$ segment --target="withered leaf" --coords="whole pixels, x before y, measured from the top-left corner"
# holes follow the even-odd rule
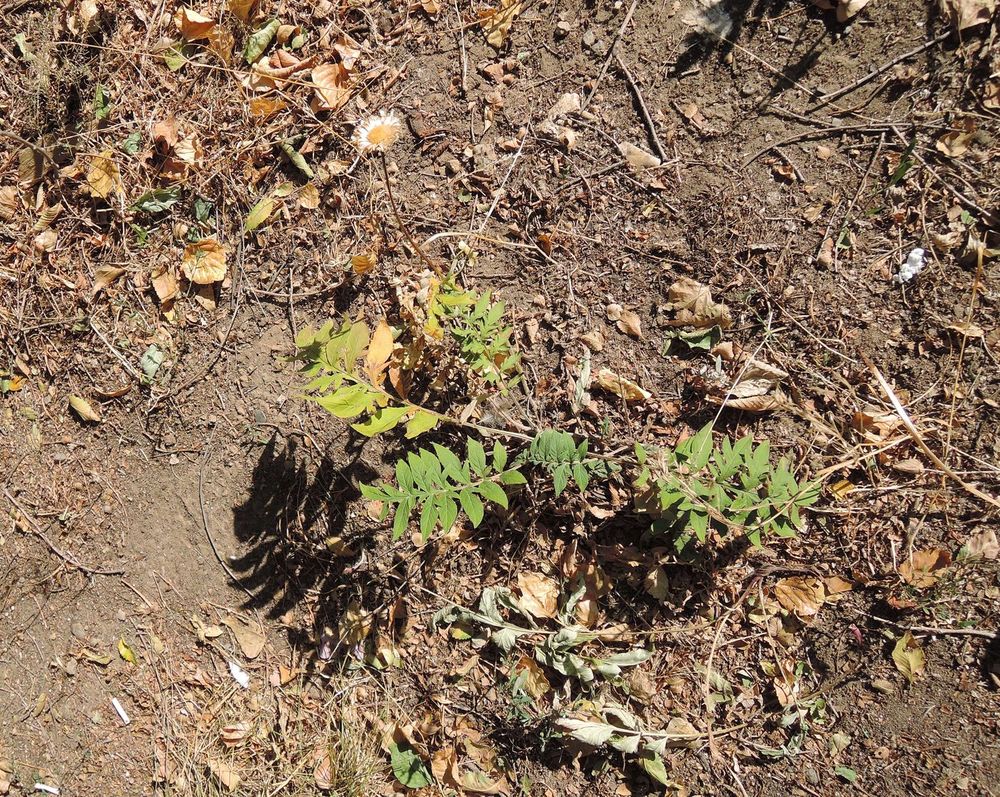
[[[780,580],[775,586],[775,596],[783,608],[795,614],[802,619],[807,619],[816,615],[827,598],[823,581],[814,577],[802,577],[796,576]]]
[[[902,563],[899,568],[899,574],[906,583],[917,589],[925,589],[935,585],[942,571],[951,564],[951,555],[947,550],[936,548],[929,548],[913,552],[909,560]]]
[[[555,580],[538,573],[522,573],[518,573],[518,584],[522,594],[521,605],[534,616],[540,618],[555,618],[558,606],[559,587]]]
[[[684,277],[671,284],[668,294],[669,302],[668,307],[675,312],[675,318],[668,323],[673,326],[693,326],[699,328],[709,328],[717,325],[725,329],[732,325],[732,320],[729,308],[724,304],[713,301],[710,288],[688,277]]]

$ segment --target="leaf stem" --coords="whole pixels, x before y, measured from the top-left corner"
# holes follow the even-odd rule
[[[403,221],[397,206],[391,187],[391,182],[389,176],[385,151],[379,151],[386,190],[390,205],[396,221],[405,238],[423,262],[431,268],[439,276],[443,275],[440,266],[431,261],[409,231],[409,229]]]

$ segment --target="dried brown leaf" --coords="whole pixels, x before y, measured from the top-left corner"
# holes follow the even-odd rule
[[[121,275],[125,273],[126,269],[107,265],[103,265],[98,267],[95,271],[94,281],[92,289],[92,296],[96,296],[101,291],[113,284]]]
[[[924,672],[926,663],[925,655],[922,649],[908,630],[897,642],[892,651],[892,658],[895,665],[911,684]]]
[[[824,583],[820,578],[795,576],[779,580],[775,586],[775,596],[782,607],[803,619],[814,617],[819,611],[826,599],[826,593]]]
[[[101,422],[101,415],[82,397],[75,395],[70,395],[68,400],[70,406],[73,410],[83,421],[90,422]]]
[[[630,310],[622,310],[618,319],[616,325],[620,331],[633,337],[642,339],[641,320],[637,314]]]
[[[988,23],[996,10],[996,0],[940,0],[943,12],[949,17],[958,31],[963,31],[968,28]]]
[[[381,386],[385,376],[394,347],[394,342],[391,328],[383,317],[379,322],[372,336],[366,356],[366,372],[372,384],[376,386]]]
[[[487,42],[496,49],[500,49],[507,39],[514,20],[521,11],[522,7],[519,0],[500,0],[500,5],[498,9],[486,9],[479,12],[479,20],[485,34]]]
[[[182,7],[176,12],[174,19],[177,29],[186,40],[191,41],[210,38],[215,31],[217,24],[215,20],[199,13],[187,7]]]
[[[246,659],[253,660],[263,651],[267,640],[263,634],[245,625],[233,617],[227,617],[221,622],[229,627]]]
[[[351,97],[350,75],[347,69],[340,63],[318,65],[312,71],[311,80],[315,87],[314,92],[313,106],[315,111],[334,111],[339,109],[347,103]]]
[[[559,590],[557,582],[553,579],[538,573],[522,573],[518,573],[518,584],[522,594],[521,605],[534,616],[540,618],[553,618],[557,614]]]
[[[119,169],[114,160],[114,154],[111,149],[107,149],[92,158],[87,175],[87,181],[93,194],[104,200],[121,189],[121,178]]]
[[[205,238],[195,242],[188,244],[185,249],[181,264],[184,275],[192,283],[206,285],[221,281],[226,277],[226,250],[215,238]]]
[[[239,787],[241,780],[240,776],[236,772],[230,764],[220,759],[209,759],[207,763],[211,773],[222,786],[231,793],[235,792]]]
[[[628,142],[623,142],[618,145],[622,155],[631,166],[640,171],[649,168],[656,167],[661,165],[661,160],[651,153]]]
[[[713,301],[710,288],[690,278],[684,277],[671,284],[668,294],[669,302],[668,307],[675,312],[675,318],[670,322],[670,326],[693,326],[697,328],[709,328],[717,325],[727,329],[732,323],[729,308],[724,304]]]
[[[986,528],[972,535],[964,546],[964,553],[969,558],[980,558],[988,560],[996,560],[1000,554],[1000,547],[996,533],[991,529]]]
[[[899,574],[905,582],[916,589],[925,589],[935,585],[942,571],[951,564],[951,554],[946,550],[938,548],[929,548],[913,552],[909,560],[902,563],[899,568]]]
[[[644,389],[636,383],[607,368],[601,368],[595,376],[594,381],[598,386],[623,398],[628,402],[645,402],[651,398],[652,394]]]
[[[544,671],[532,657],[522,654],[513,668],[513,674],[516,676],[524,674],[524,689],[535,698],[540,698],[552,689]]]

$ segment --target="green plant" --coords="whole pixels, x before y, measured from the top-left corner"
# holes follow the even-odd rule
[[[481,444],[473,438],[467,438],[467,458],[463,462],[450,450],[435,443],[432,451],[427,449],[412,451],[395,465],[396,485],[384,484],[378,486],[360,485],[364,498],[383,502],[382,518],[386,518],[394,505],[393,537],[398,539],[404,532],[412,512],[419,509],[421,536],[427,540],[438,522],[444,530],[451,528],[457,518],[460,506],[474,526],[478,526],[484,518],[484,501],[489,501],[507,509],[508,499],[502,485],[519,485],[527,482],[516,463],[507,468],[508,455],[506,449],[497,440],[489,458]]]
[[[657,515],[653,530],[676,534],[677,548],[682,549],[694,538],[705,543],[711,530],[721,535],[737,530],[745,534],[754,546],[760,546],[762,535],[772,533],[782,537],[793,536],[802,526],[801,510],[815,503],[820,494],[820,485],[814,482],[799,485],[785,459],[771,465],[769,443],[754,444],[749,435],[734,443],[726,436],[719,447],[713,446],[712,427],[709,423],[697,433],[674,448],[661,448],[651,452],[637,443],[636,457],[641,469],[635,481],[638,507]]]
[[[507,305],[501,301],[493,302],[489,291],[481,295],[455,286],[454,277],[450,277],[441,283],[431,303],[431,316],[438,319],[441,327],[458,346],[459,356],[469,368],[489,385],[510,387],[516,383],[521,357],[511,343],[513,328],[503,322]]]
[[[352,428],[364,435],[371,436],[390,430],[406,420],[406,438],[413,438],[435,427],[444,416],[424,409],[394,396],[381,386],[392,350],[391,332],[374,342],[368,327],[363,323],[345,322],[338,330],[330,321],[318,330],[304,328],[295,339],[298,352],[296,359],[304,363],[302,372],[313,379],[304,387],[306,397],[337,417],[347,419],[365,415],[366,421],[352,424]]]
[[[581,492],[585,492],[593,475],[606,477],[619,468],[614,464],[598,458],[588,457],[589,440],[585,439],[577,444],[569,434],[561,430],[547,429],[539,432],[520,457],[521,461],[538,467],[548,472],[552,480],[555,496],[559,497],[566,488],[571,476]]]

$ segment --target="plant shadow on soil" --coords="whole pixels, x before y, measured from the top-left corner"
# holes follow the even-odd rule
[[[347,520],[346,508],[361,496],[357,483],[376,480],[378,474],[360,462],[360,445],[348,447],[346,461],[338,464],[325,453],[317,465],[314,458],[294,438],[282,442],[276,434],[264,446],[254,469],[249,498],[232,512],[234,534],[244,548],[244,553],[230,563],[246,589],[254,594],[255,598],[246,601],[245,608],[264,609],[269,617],[276,618],[297,607],[311,592],[330,597],[335,593],[335,586],[351,572],[351,559],[326,554],[325,540],[346,534]],[[303,631],[290,633],[289,643],[297,647],[308,647],[314,644]],[[325,622],[335,607],[324,605],[335,602],[323,600],[320,607],[324,616],[317,618],[317,622]],[[351,539],[351,544],[363,550],[363,541]]]

